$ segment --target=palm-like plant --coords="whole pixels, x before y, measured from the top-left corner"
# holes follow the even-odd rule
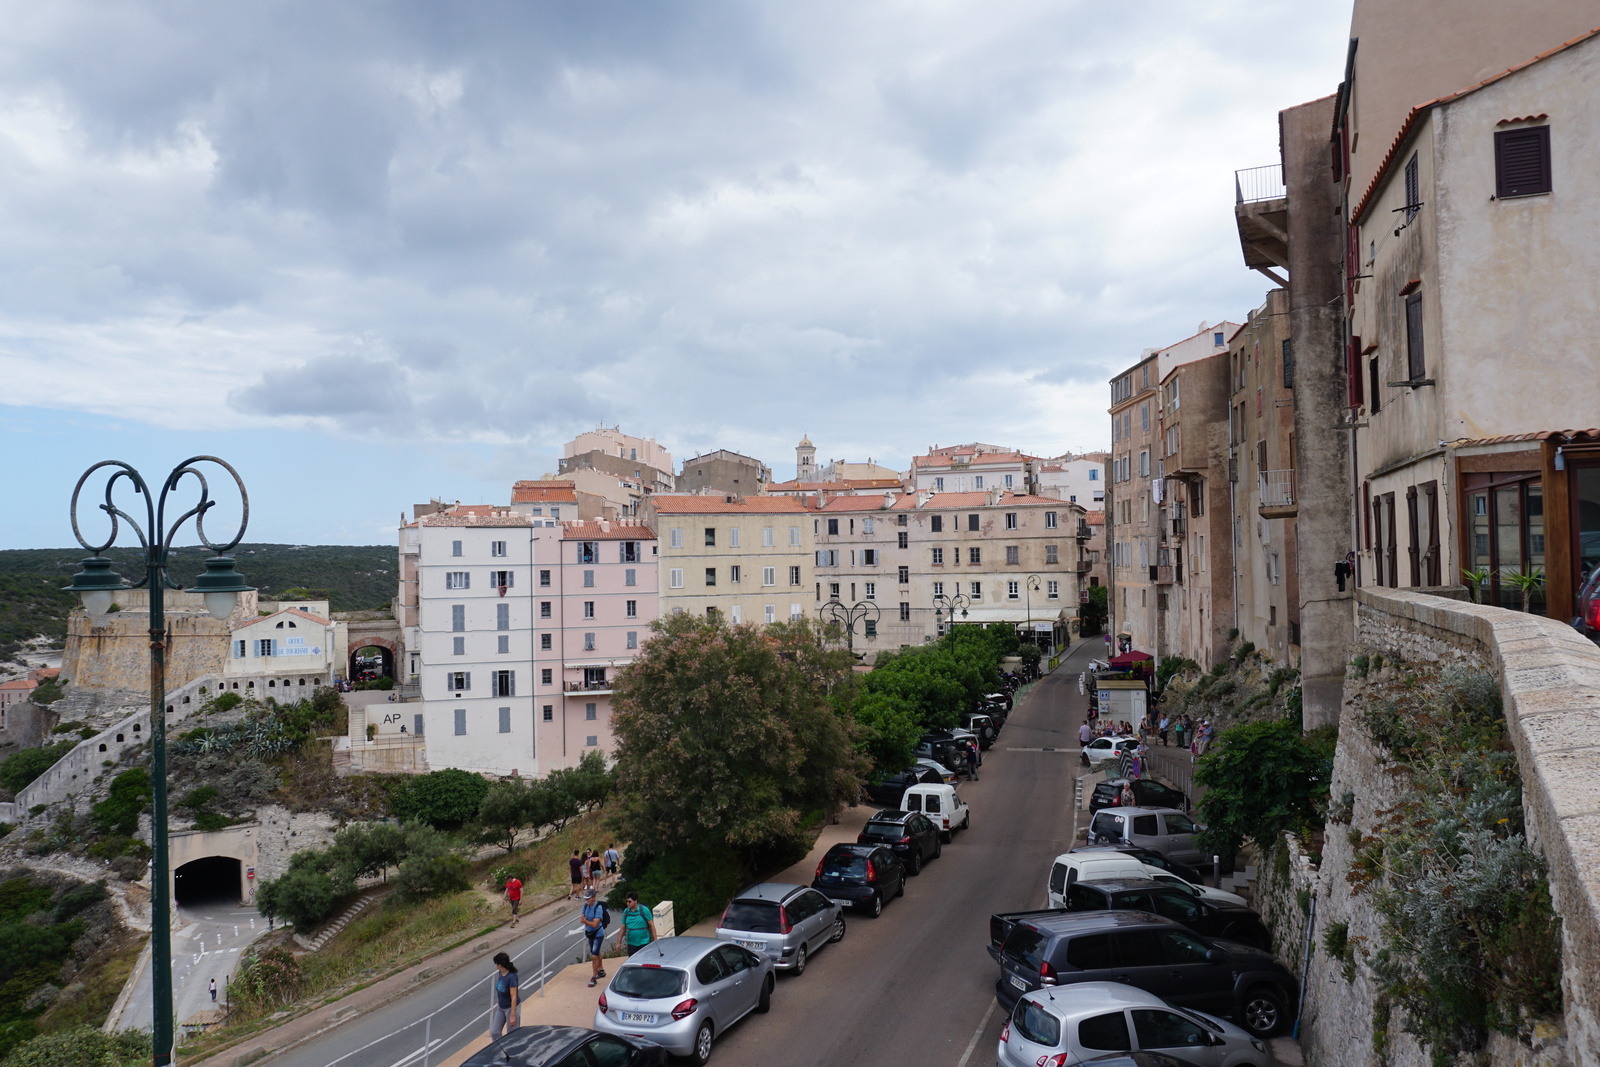
[[[1467,585],[1473,602],[1481,603],[1481,590],[1484,584],[1488,582],[1492,572],[1487,568],[1481,567],[1474,569],[1462,569],[1461,574],[1463,582]]]
[[[1522,598],[1522,610],[1528,613],[1531,609],[1531,600],[1534,593],[1542,590],[1544,583],[1542,568],[1535,567],[1529,572],[1507,569],[1503,574],[1503,579],[1520,593]]]

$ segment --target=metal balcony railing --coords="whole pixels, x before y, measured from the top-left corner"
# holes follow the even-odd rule
[[[566,682],[564,688],[565,692],[610,692],[614,687],[614,683],[608,680],[599,682]]]
[[[1243,204],[1285,198],[1286,192],[1282,164],[1236,170],[1236,203]]]
[[[1260,475],[1260,507],[1286,507],[1295,504],[1294,469],[1273,471],[1263,471]]]

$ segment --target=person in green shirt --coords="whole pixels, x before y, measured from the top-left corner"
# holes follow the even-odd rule
[[[653,914],[649,908],[640,904],[637,892],[629,892],[626,896],[626,906],[621,914],[622,922],[621,938],[626,952],[630,956],[656,939],[657,935]]]

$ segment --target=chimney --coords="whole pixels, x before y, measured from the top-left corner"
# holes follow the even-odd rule
[[[917,502],[915,506],[919,509],[927,504],[932,498],[933,494],[925,490],[919,490],[916,495]]]
[[[882,508],[886,510],[892,508],[896,499],[894,492],[886,491],[884,497]]]

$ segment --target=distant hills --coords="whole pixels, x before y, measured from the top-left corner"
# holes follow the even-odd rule
[[[276,599],[290,595],[329,600],[333,611],[368,610],[387,606],[395,595],[397,556],[396,546],[305,546],[270,544],[242,544],[232,552],[246,581],[259,589],[263,598]],[[0,657],[14,651],[23,642],[40,635],[64,639],[66,618],[76,599],[62,590],[88,553],[80,548],[0,550]],[[172,550],[171,576],[186,587],[201,571],[210,551],[202,547],[184,547]],[[136,566],[137,550],[112,548],[106,554],[124,576],[132,580],[143,575]]]

